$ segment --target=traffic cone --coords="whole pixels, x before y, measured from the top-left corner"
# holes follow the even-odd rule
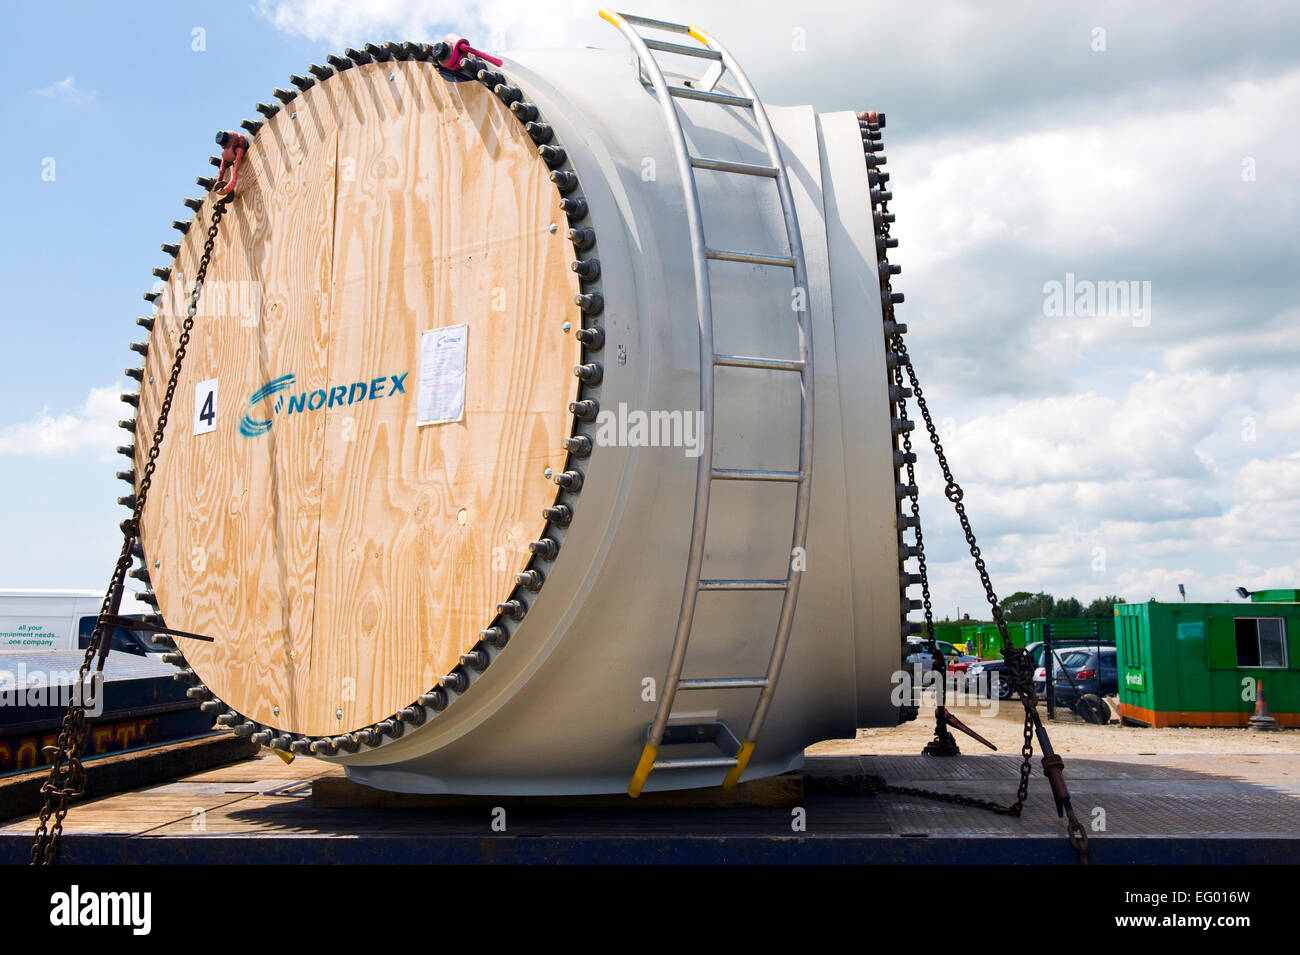
[[[1279,729],[1277,722],[1271,715],[1268,710],[1265,698],[1263,680],[1257,679],[1257,696],[1255,713],[1248,721],[1249,727],[1261,731],[1275,731]]]

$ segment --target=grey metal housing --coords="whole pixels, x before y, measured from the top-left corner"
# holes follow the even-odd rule
[[[584,465],[581,500],[546,579],[505,646],[444,712],[375,746],[332,755],[357,782],[396,791],[525,794],[620,792],[626,790],[655,712],[676,630],[691,533],[698,461],[683,447],[602,443],[599,437]],[[808,274],[816,398],[806,556],[789,648],[770,711],[745,779],[796,769],[806,746],[821,739],[851,737],[858,727],[896,724],[890,677],[899,668],[901,607],[893,441],[871,202],[858,121],[852,113],[816,114],[810,107],[766,108],[787,167]],[[699,408],[701,364],[692,259],[683,189],[659,106],[630,51],[564,50],[508,54],[503,70],[547,118],[579,178],[598,243],[604,305],[601,414],[694,412]],[[716,377],[714,451],[718,467],[798,469],[800,377],[771,370],[719,367]],[[705,578],[779,578],[788,574],[795,488],[787,483],[727,481],[715,483],[702,572]],[[720,262],[710,270],[717,353],[790,359],[798,350],[789,272],[750,262]],[[684,670],[686,678],[762,674],[766,668],[782,599],[780,592],[701,592]],[[787,234],[772,181],[701,173],[697,179],[706,233],[713,248],[784,251]],[[751,116],[710,103],[680,103],[691,153],[750,163],[764,162],[763,142]],[[694,690],[677,696],[668,724],[720,722],[743,732],[759,690]],[[650,774],[646,790],[717,785],[721,770],[704,768]]]

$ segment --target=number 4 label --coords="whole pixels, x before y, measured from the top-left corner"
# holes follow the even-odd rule
[[[199,382],[196,386],[194,411],[194,423],[193,434],[197,435],[215,431],[216,427],[218,388],[218,382],[215,378],[207,381]]]

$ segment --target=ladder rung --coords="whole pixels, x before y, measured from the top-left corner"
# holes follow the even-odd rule
[[[699,90],[687,87],[672,86],[668,88],[670,95],[685,99],[701,101],[746,108],[753,108],[753,100],[748,98],[731,94]]]
[[[714,354],[714,364],[718,366],[791,371],[802,372],[806,364],[801,360],[779,359],[732,355]]]
[[[702,47],[691,46],[646,38],[642,38],[646,47],[653,50],[712,60],[721,60],[721,54],[717,51]]]
[[[718,159],[699,157],[690,157],[691,165],[696,168],[708,170],[772,178],[777,178],[778,171],[775,167]]]
[[[737,759],[733,757],[699,757],[697,758],[689,758],[658,760],[653,763],[653,768],[667,770],[701,768],[729,768],[737,765]]]
[[[713,249],[708,249],[705,256],[712,260],[730,261],[774,266],[795,267],[795,260],[791,257],[772,256],[763,254]]]
[[[788,588],[790,582],[785,579],[699,579],[699,587],[700,591],[761,591],[784,590]]]
[[[787,471],[752,469],[713,468],[711,474],[712,478],[716,480],[744,480],[801,483],[805,478],[802,471]]]
[[[679,682],[678,689],[702,690],[723,689],[758,688],[767,687],[768,681],[766,677],[756,677],[754,678],[742,678],[684,679]]]
[[[699,377],[701,407],[712,407],[717,366],[730,366],[798,371],[804,386],[804,410],[799,435],[799,456],[795,471],[760,468],[720,468],[712,454],[700,459],[697,480],[788,482],[797,484],[792,542],[801,549],[807,540],[812,458],[812,352],[796,359],[770,359],[717,353],[712,332],[713,309],[708,284],[710,259],[791,267],[798,285],[807,285],[805,254],[790,181],[794,174],[788,166],[762,102],[731,55],[705,32],[685,25],[601,10],[600,15],[625,34],[641,62],[637,80],[649,79],[674,145],[689,220],[691,250],[695,271],[701,347],[711,370]],[[727,769],[724,786],[734,785],[747,767],[772,702],[782,661],[788,654],[800,578],[789,573],[784,580],[703,578],[708,508],[708,483],[695,487],[703,505],[693,516],[682,612],[678,616],[665,684],[642,753],[627,792],[637,797],[652,769]],[[680,678],[693,630],[701,625],[692,612],[698,595],[703,591],[780,591],[783,598],[766,677]],[[775,183],[788,244],[786,256],[708,249],[703,225],[698,170],[766,178]],[[765,147],[751,162],[691,155],[677,98],[748,108]],[[716,716],[710,724],[687,721],[684,713],[673,728],[673,703],[679,689],[717,689],[747,687],[760,689],[743,743]],[[655,51],[695,57],[707,61],[703,77],[669,85]],[[656,759],[659,745],[710,743],[718,747],[717,753],[677,759]],[[637,32],[637,26],[676,36],[678,41],[651,40]],[[729,73],[734,77],[726,92],[716,91],[719,79]],[[806,311],[798,322],[801,335],[812,333]],[[682,33],[699,42],[704,49],[687,46]]]
[[[628,23],[633,25],[642,26],[685,35],[689,34],[690,29],[689,25],[654,19],[637,15],[622,13],[617,14]]]

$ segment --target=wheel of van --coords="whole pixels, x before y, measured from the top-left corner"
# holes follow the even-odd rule
[[[1074,709],[1086,722],[1103,725],[1109,722],[1109,709],[1101,698],[1093,694],[1083,694],[1076,703]]]

